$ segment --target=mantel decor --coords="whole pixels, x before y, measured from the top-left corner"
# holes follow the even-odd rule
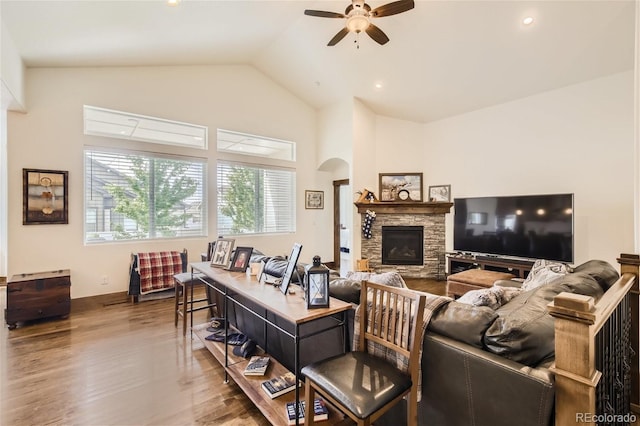
[[[380,201],[389,201],[393,202],[400,201],[422,201],[423,187],[423,173],[379,173],[379,180]]]
[[[64,171],[33,169],[23,169],[23,225],[42,224],[68,224],[68,172]]]
[[[434,186],[429,186],[428,192],[429,196],[429,201],[434,202],[451,202],[451,185],[436,185]]]

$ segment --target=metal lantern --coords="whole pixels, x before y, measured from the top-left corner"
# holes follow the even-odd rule
[[[313,257],[313,264],[305,266],[305,280],[306,284],[305,293],[305,297],[307,304],[307,308],[325,308],[329,307],[329,270],[326,266],[321,264],[321,258],[317,255]]]

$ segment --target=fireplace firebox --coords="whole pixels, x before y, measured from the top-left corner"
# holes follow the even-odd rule
[[[424,226],[382,226],[382,265],[424,265],[423,239]]]

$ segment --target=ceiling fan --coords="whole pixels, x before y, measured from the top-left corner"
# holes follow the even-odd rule
[[[382,45],[390,40],[383,31],[371,22],[371,18],[383,17],[398,14],[410,10],[414,8],[414,0],[401,0],[389,3],[378,7],[372,10],[370,6],[363,0],[352,0],[352,2],[346,9],[344,14],[334,12],[313,10],[308,9],[304,11],[305,15],[328,18],[346,18],[346,22],[345,27],[341,30],[329,41],[328,46],[334,46],[340,41],[350,32],[358,33],[365,31],[373,40]]]

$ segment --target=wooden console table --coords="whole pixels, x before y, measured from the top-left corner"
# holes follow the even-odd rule
[[[294,362],[296,379],[300,381],[299,348],[300,341],[317,335],[320,331],[316,330],[312,333],[302,335],[300,326],[338,314],[343,317],[325,330],[342,326],[345,339],[347,335],[346,323],[348,310],[353,306],[349,303],[330,297],[330,308],[308,309],[300,291],[293,295],[285,295],[271,285],[258,282],[255,276],[250,276],[241,272],[232,272],[219,268],[211,267],[209,262],[191,263],[192,271],[204,274],[196,276],[210,288],[224,297],[224,316],[228,311],[228,303],[232,303],[263,321],[291,338],[295,344]],[[245,376],[243,372],[248,360],[229,353],[228,345],[209,341],[204,338],[210,333],[206,331],[208,324],[192,327],[192,331],[202,340],[205,346],[225,368],[225,380],[230,376],[269,421],[274,425],[288,425],[285,416],[286,394],[271,400],[261,388],[261,382],[283,374],[288,370],[271,355],[270,365],[265,376]],[[291,333],[269,319],[273,315],[293,325],[295,331]],[[343,420],[338,411],[329,405],[329,425]],[[295,388],[295,401],[303,400],[304,388]],[[265,310],[264,314],[248,307],[244,300],[247,300]],[[229,325],[225,320],[225,332]]]

